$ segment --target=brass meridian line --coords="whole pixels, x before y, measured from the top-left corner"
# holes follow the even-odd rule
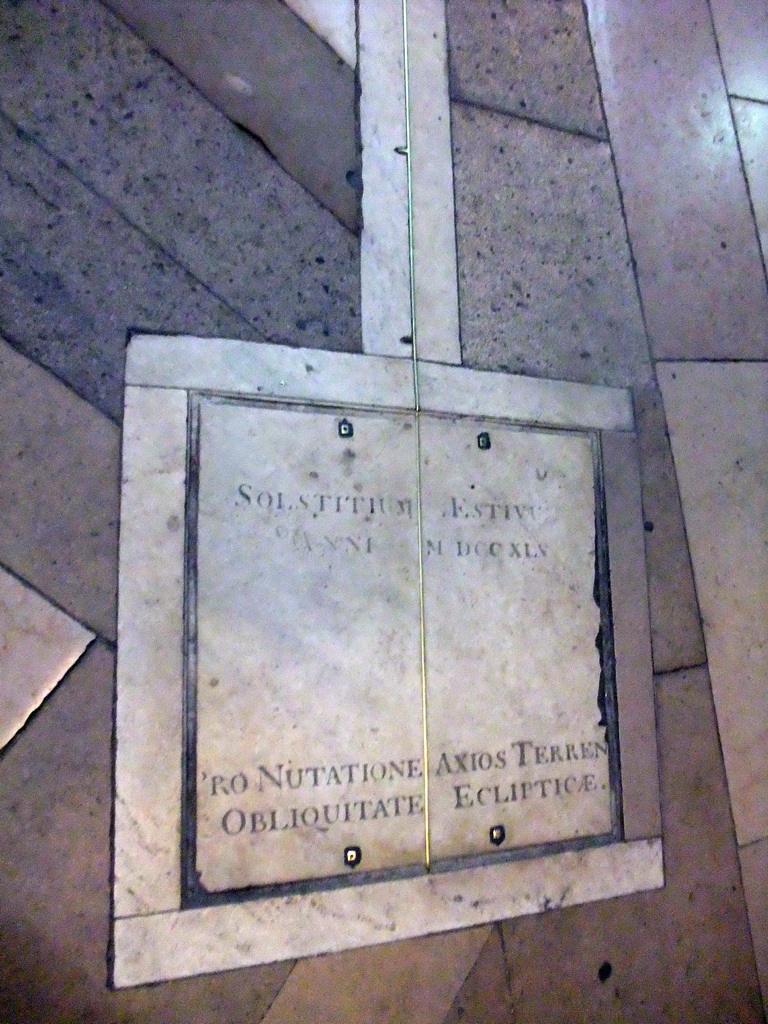
[[[403,65],[406,141],[403,153],[406,157],[409,289],[412,354],[417,472],[416,514],[418,541],[418,579],[420,626],[420,652],[424,794],[425,832],[425,867],[428,872],[431,866],[430,808],[429,793],[429,745],[428,741],[425,600],[423,527],[421,416],[419,379],[415,281],[412,151],[411,115],[410,110],[410,68],[409,61],[407,0],[402,0],[403,52]]]

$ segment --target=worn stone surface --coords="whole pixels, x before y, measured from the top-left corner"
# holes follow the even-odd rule
[[[737,837],[741,846],[768,835],[768,787],[764,755],[768,742],[768,474],[768,363],[661,363],[657,366],[669,427],[699,602]]]
[[[75,0],[58,6],[49,0],[31,0],[0,9],[0,90],[4,111],[78,174],[269,341],[344,349],[359,347],[358,241],[284,172],[260,145],[220,114],[173,69],[95,0]]]
[[[768,144],[768,102],[759,103],[733,99],[731,103],[744,165],[746,176],[764,261],[768,254],[768,176],[765,171],[765,155]],[[768,35],[768,7],[765,16],[766,37]]]
[[[139,914],[154,909],[169,911],[179,907],[181,882],[180,855],[182,768],[180,749],[182,726],[182,642],[184,615],[183,577],[184,573],[187,422],[187,395],[181,391],[127,387],[123,434],[120,551],[120,599],[118,623],[118,696],[115,712],[116,751],[114,893],[115,914]]]
[[[709,682],[705,669],[695,669],[657,678],[666,879],[665,889],[503,924],[516,1024],[546,1021],[556,1024],[577,1022],[678,1021],[682,1024],[699,1024],[703,1019],[761,1023],[763,1016],[731,818]]]
[[[117,421],[122,417],[122,382],[126,331],[135,326],[159,331],[202,330],[258,339],[259,335],[248,321],[214,296],[141,231],[131,226],[114,206],[83,185],[66,166],[51,157],[4,118],[0,118],[0,327],[17,347],[71,385],[82,396]]]
[[[768,1011],[768,836],[739,850],[740,863],[758,974],[760,981],[764,1005]]]
[[[460,346],[454,199],[445,7],[444,0],[420,0],[408,9],[409,81],[413,224],[414,301],[418,354],[421,359],[453,363],[461,363]]]
[[[73,616],[106,639],[115,639],[119,482],[119,428],[54,377],[22,355],[0,338],[0,509],[0,561]]]
[[[656,672],[666,672],[701,664],[707,659],[680,499],[661,394],[656,385],[636,388],[634,394],[639,444],[649,604],[654,668]]]
[[[197,868],[202,886],[211,891],[348,873],[343,850],[353,845],[362,849],[360,871],[421,864],[424,856],[424,768],[422,735],[417,526],[415,508],[417,465],[414,417],[356,413],[351,438],[340,438],[337,412],[279,410],[215,401],[200,405],[200,475],[197,523],[197,656],[195,693],[197,752]],[[247,779],[247,791],[227,786],[216,786],[215,779]]]
[[[473,366],[584,382],[626,385],[650,379],[649,355],[614,174],[608,145],[454,102],[452,107],[462,348],[465,362]]]
[[[582,4],[575,0],[448,0],[447,7],[450,49],[451,88],[453,97],[570,130],[587,133],[605,139],[607,134],[600,103],[598,83]]]
[[[107,0],[107,6],[121,16],[147,43],[166,57],[224,114],[259,138],[287,172],[352,231],[359,230],[359,198],[355,180],[359,164],[356,131],[356,109],[354,59],[349,66],[280,0],[232,3],[228,0]],[[355,8],[350,4],[352,47],[355,51]],[[349,23],[339,26],[348,41]]]
[[[764,3],[744,3],[739,0],[714,0],[711,4],[712,15],[729,93],[743,97],[768,102],[768,6]]]
[[[653,355],[665,359],[768,359],[768,292],[711,18],[710,5],[704,0],[685,0],[672,4],[662,0],[639,4],[585,0],[602,93]]]
[[[514,1008],[511,997],[508,969],[504,953],[501,928],[497,925],[492,931],[464,983],[454,998],[453,1005],[441,1024],[504,1024],[514,1021]]]
[[[162,1024],[218,1024],[222,1021],[259,1021],[290,971],[290,962],[121,992],[107,990],[110,897],[110,834],[113,653],[98,641],[54,692],[34,720],[0,758],[0,848],[0,933],[5,952],[0,961],[0,1020],[30,1024],[64,1024],[75,1020],[103,1024],[141,1024],[149,1020]]]
[[[302,961],[298,963],[264,1020],[264,1024],[282,1024],[346,1022],[357,1024],[440,1024],[455,992],[469,972],[488,934],[488,927],[481,927]]]
[[[621,766],[621,792],[624,839],[633,839],[661,835],[657,739],[651,643],[642,524],[641,490],[636,439],[629,434],[605,433],[601,438],[604,502],[608,541],[616,702]]]
[[[354,68],[357,60],[355,0],[286,0],[287,5],[297,14],[344,59],[349,66]]]
[[[360,244],[361,315],[364,351],[372,354],[408,357],[412,349],[400,341],[411,334],[407,160],[397,149],[404,146],[406,136],[402,6],[394,3],[360,4],[359,17],[360,57],[359,61],[361,154],[363,185],[362,205],[363,227]]]

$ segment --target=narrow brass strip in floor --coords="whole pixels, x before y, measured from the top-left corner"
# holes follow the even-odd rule
[[[415,280],[412,149],[410,94],[410,71],[408,37],[408,0],[402,0],[403,52],[403,64],[406,138],[405,149],[407,176],[407,201],[410,309],[417,471],[416,513],[418,537],[418,579],[420,622],[420,655],[424,789],[425,835],[425,866],[429,872],[431,865],[429,778],[428,703],[426,653],[425,594],[423,546],[423,496],[421,422]]]

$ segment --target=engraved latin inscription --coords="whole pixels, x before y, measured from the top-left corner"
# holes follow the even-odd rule
[[[339,437],[338,416],[330,411],[267,408],[214,401],[201,403],[197,556],[196,865],[202,887],[213,891],[424,863],[428,803],[431,860],[602,834],[611,830],[608,741],[597,703],[601,667],[595,643],[600,618],[595,599],[595,513],[591,443],[585,436],[539,432],[485,424],[491,447],[478,448],[476,421],[422,418],[422,537],[428,758],[425,762],[420,636],[419,553],[415,432],[412,417],[356,414],[353,437]]]
[[[196,868],[202,885],[210,892],[349,872],[344,860],[345,847],[361,848],[360,869],[375,870],[422,863],[424,834],[417,532],[412,502],[416,491],[416,459],[413,424],[410,416],[356,415],[353,438],[340,438],[334,413],[205,402],[201,406],[199,508],[198,512]]]
[[[476,444],[477,424],[464,420],[425,419],[422,425],[424,525],[426,537],[440,537],[443,555],[430,550],[425,559],[425,619],[427,626],[427,674],[431,853],[434,860],[491,851],[490,829],[504,825],[502,849],[547,843],[606,833],[612,829],[606,732],[598,705],[600,665],[596,642],[601,616],[595,600],[595,514],[593,452],[588,436],[529,431],[499,424],[483,424],[492,444],[484,451]]]

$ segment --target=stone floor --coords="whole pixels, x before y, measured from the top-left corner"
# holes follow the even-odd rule
[[[235,126],[97,0],[15,0],[0,7],[0,700],[24,662],[33,709],[69,665],[76,662],[0,754],[0,1021],[321,1024],[499,1024],[503,1022],[761,1022],[768,997],[768,852],[766,600],[768,290],[763,251],[768,242],[768,4],[763,0],[680,0],[676,4],[563,0],[447,0],[463,357],[467,365],[633,388],[639,430],[657,708],[667,884],[663,890],[408,942],[117,992],[106,988],[109,933],[112,736],[120,423],[125,332],[138,328],[359,351],[359,240],[284,172],[255,138]],[[43,608],[34,630],[17,611]]]

